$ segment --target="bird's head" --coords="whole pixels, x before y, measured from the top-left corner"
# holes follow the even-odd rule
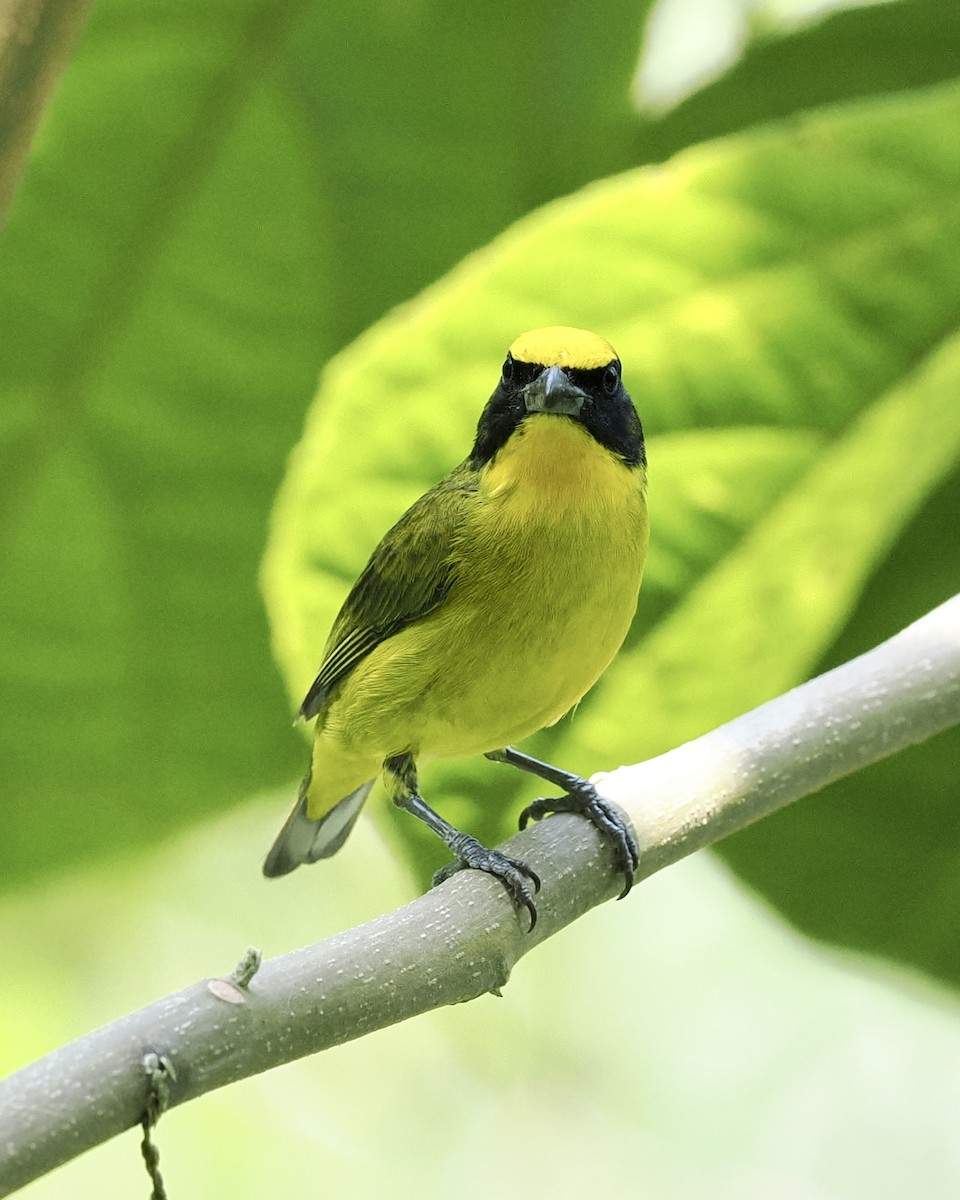
[[[643,432],[633,402],[623,386],[620,361],[615,350],[604,338],[582,329],[554,326],[529,331],[516,339],[508,350],[497,387],[481,415],[470,461],[477,467],[489,462],[527,418],[540,414],[579,422],[596,440],[631,467],[645,463]]]

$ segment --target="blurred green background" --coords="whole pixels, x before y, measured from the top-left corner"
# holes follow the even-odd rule
[[[7,982],[0,1000],[0,1069],[7,1069],[202,974],[226,971],[250,941],[272,954],[354,923],[410,897],[433,852],[383,810],[334,862],[269,887],[258,864],[289,803],[306,751],[289,720],[340,597],[387,522],[462,455],[507,343],[523,328],[555,320],[595,328],[615,341],[650,440],[653,547],[637,624],[626,650],[574,721],[539,740],[541,750],[588,774],[668,748],[884,638],[960,588],[960,17],[950,0],[906,0],[815,15],[809,5],[681,0],[627,4],[206,4],[100,0],[43,126],[0,247],[0,766],[6,794],[0,932]],[[960,943],[960,735],[953,731],[729,839],[717,860],[685,863],[523,962],[503,999],[435,1015],[177,1110],[160,1128],[171,1191],[311,1194],[481,1194],[491,1171],[512,1181],[507,1194],[606,1186],[649,1196],[949,1196],[960,1182],[948,1117],[958,1098]],[[448,816],[488,838],[503,834],[529,791],[493,766],[463,762],[430,773],[430,794]],[[33,1196],[96,1196],[144,1187],[133,1134],[32,1186]],[[792,934],[782,919],[845,950],[820,950]]]

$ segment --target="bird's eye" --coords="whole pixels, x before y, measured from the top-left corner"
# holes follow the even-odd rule
[[[512,381],[514,374],[514,360],[511,354],[508,352],[502,368],[502,380],[504,384],[508,384]]]
[[[615,394],[620,381],[620,366],[617,361],[608,365],[603,374],[603,383],[604,391],[609,395]]]

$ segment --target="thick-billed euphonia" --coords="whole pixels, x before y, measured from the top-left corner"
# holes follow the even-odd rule
[[[312,761],[294,807],[264,862],[264,874],[274,877],[336,852],[344,843],[376,778],[381,772],[392,800],[433,829],[457,857],[437,878],[465,867],[479,868],[499,878],[516,904],[537,920],[532,894],[540,880],[526,863],[484,846],[443,819],[421,797],[416,766],[432,759],[477,754],[521,768],[562,789],[563,797],[536,801],[521,813],[521,826],[552,811],[578,812],[589,818],[612,845],[628,892],[638,860],[637,842],[626,818],[586,780],[520,753],[510,744],[556,722],[582,699],[620,648],[635,612],[648,543],[645,446],[641,423],[623,383],[618,355],[604,338],[575,328],[549,327],[522,334],[509,348],[498,385],[483,410],[469,457],[411,506],[379,543],[340,610],[327,641],[320,669],[299,710],[302,718],[316,721]]]

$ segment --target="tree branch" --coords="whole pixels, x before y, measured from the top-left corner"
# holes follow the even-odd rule
[[[0,1083],[0,1196],[140,1121],[148,1101],[145,1053],[169,1068],[163,1089],[170,1105],[434,1008],[500,990],[520,956],[619,890],[620,882],[593,827],[573,816],[556,816],[509,840],[508,851],[532,862],[545,882],[538,900],[539,923],[528,935],[497,881],[467,870],[398,911],[315,945],[261,964],[248,957],[231,977],[204,981],[129,1015],[43,1058]],[[876,649],[663,756],[598,778],[602,792],[625,807],[636,827],[642,848],[642,877],[845,775],[960,722],[960,597],[955,597]]]
[[[0,7],[0,229],[2,233],[15,190],[25,165],[30,145],[44,107],[54,92],[74,44],[93,4],[93,0],[5,0]]]

